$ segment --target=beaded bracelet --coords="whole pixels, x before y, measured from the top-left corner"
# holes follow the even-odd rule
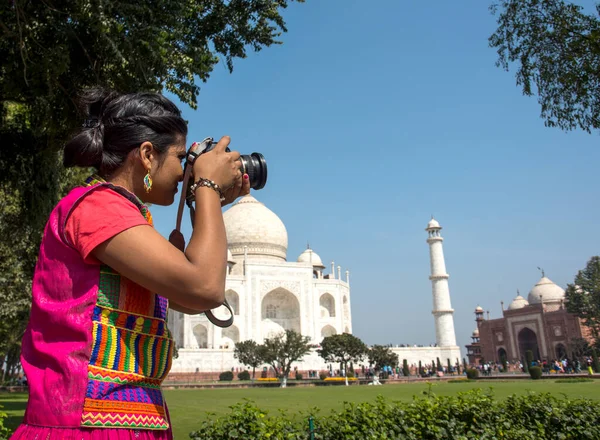
[[[191,197],[195,198],[195,191],[200,187],[208,187],[214,190],[219,196],[221,202],[225,201],[225,198],[221,189],[220,186],[213,181],[208,179],[203,178],[199,178],[197,181],[190,186],[190,193]]]

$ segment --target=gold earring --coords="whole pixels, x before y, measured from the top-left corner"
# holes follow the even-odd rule
[[[146,192],[147,193],[149,193],[151,191],[152,187],[152,179],[150,175],[150,171],[149,169],[143,180],[144,184],[144,188]]]

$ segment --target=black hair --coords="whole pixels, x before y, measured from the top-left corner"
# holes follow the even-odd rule
[[[82,130],[65,145],[63,162],[65,167],[79,166],[96,168],[102,176],[108,176],[123,164],[128,154],[144,142],[151,142],[159,154],[165,152],[169,146],[177,142],[180,136],[187,136],[187,125],[178,108],[168,99],[160,94],[146,92],[142,93],[120,94],[109,90],[97,88],[88,90],[82,94],[80,102],[85,119]]]

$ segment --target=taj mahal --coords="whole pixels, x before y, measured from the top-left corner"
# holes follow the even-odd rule
[[[233,356],[235,343],[250,339],[259,343],[287,329],[292,329],[309,338],[316,347],[324,337],[341,333],[352,333],[352,323],[349,270],[342,273],[341,267],[332,262],[328,272],[319,255],[309,247],[292,262],[287,260],[288,235],[285,225],[277,215],[250,194],[242,198],[223,214],[228,243],[228,270],[225,296],[234,313],[234,324],[226,329],[212,325],[204,314],[189,315],[169,310],[169,325],[177,346],[178,357],[173,360],[171,372],[215,372],[244,367]],[[434,305],[433,315],[436,328],[436,347],[402,347],[392,348],[400,357],[414,364],[420,360],[427,363],[439,356],[443,363],[450,358],[454,364],[460,357],[460,350],[456,343],[448,283],[441,244],[440,226],[433,218],[427,228],[430,248]],[[301,361],[294,364],[301,370],[322,370],[328,367],[314,350]],[[214,313],[224,319],[229,313],[223,307]]]

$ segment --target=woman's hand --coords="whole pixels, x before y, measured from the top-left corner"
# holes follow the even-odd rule
[[[231,203],[241,196],[244,196],[250,193],[250,185],[249,176],[245,173],[242,178],[238,179],[232,187],[225,191],[223,195],[225,199],[221,204],[221,207]]]
[[[242,174],[240,170],[239,152],[227,152],[226,149],[230,142],[229,136],[222,137],[213,150],[200,155],[195,161],[193,167],[194,181],[202,178],[210,180],[217,184],[221,189],[225,197],[231,188],[235,186],[238,181],[242,179]],[[239,187],[243,187],[242,183]]]

